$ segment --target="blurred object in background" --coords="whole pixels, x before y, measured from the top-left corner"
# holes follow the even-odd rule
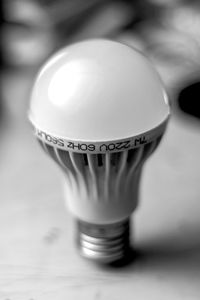
[[[107,36],[114,31],[118,30],[130,21],[133,14],[128,4],[124,1],[85,0],[87,1],[77,0],[60,0],[56,1],[46,0],[40,0],[36,1],[32,0],[8,0],[3,2],[4,17],[3,34],[3,49],[5,64],[12,66],[27,66],[40,65],[53,51],[62,46],[72,42],[87,38]]]
[[[4,59],[7,65],[24,66],[28,66],[39,65],[53,52],[64,45],[85,39],[102,37],[115,38],[144,51],[153,60],[164,77],[166,76],[171,77],[170,70],[177,76],[183,77],[199,69],[200,41],[200,5],[198,1],[183,1],[151,0],[141,1],[137,0],[133,1],[107,0],[59,0],[55,1],[51,0],[4,0],[3,5],[4,16],[3,35],[3,47]],[[166,77],[166,81],[171,80]]]
[[[78,41],[82,40],[86,38],[93,38],[110,37],[114,34],[119,33],[125,25],[126,26],[129,22],[131,22],[134,17],[135,13],[134,9],[130,9],[130,6],[126,2],[118,1],[108,1],[87,17],[87,18],[83,23],[79,30],[71,40],[70,38],[70,42]]]
[[[199,76],[200,66],[200,5],[197,3],[186,1],[155,1],[146,1],[146,4],[143,3],[140,8],[143,12],[143,16],[136,29],[138,31],[140,38],[144,40],[146,45],[145,53],[150,57],[160,73],[167,87],[171,88],[176,87],[191,76],[195,78]],[[153,7],[151,3],[154,3]]]
[[[8,0],[3,2],[4,20],[2,40],[3,40],[3,57],[6,65],[19,67],[22,66],[31,66],[39,64],[46,58],[53,49],[55,47],[56,39],[53,31],[47,14],[45,10],[41,9],[41,5],[37,1],[15,0]]]
[[[198,116],[200,115],[200,110],[197,104],[197,97],[194,93],[198,89],[189,88],[191,84],[200,81],[200,1],[177,1],[151,0],[140,3],[141,18],[134,29],[138,34],[145,44],[145,48],[142,49],[152,61],[160,74],[171,99],[172,109],[174,112],[178,107],[183,109],[183,106],[179,106],[180,92],[188,87],[188,88],[194,92],[187,93],[187,100],[186,95],[184,92],[184,105],[185,113],[187,113],[187,109],[190,107],[188,114]],[[183,101],[183,97],[181,96],[181,102]]]
[[[193,82],[192,84],[185,87],[181,90],[178,96],[178,105],[181,110],[188,115],[200,119],[200,110],[199,106],[200,90],[200,82]]]

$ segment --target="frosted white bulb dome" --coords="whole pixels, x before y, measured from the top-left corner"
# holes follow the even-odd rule
[[[165,121],[169,113],[169,108],[166,95],[161,83],[158,75],[152,66],[146,58],[126,45],[116,42],[108,40],[89,40],[74,44],[63,49],[50,59],[40,73],[33,89],[30,110],[30,119],[36,127],[56,136],[71,140],[76,140],[92,142],[95,141],[111,141],[135,136],[153,129]]]

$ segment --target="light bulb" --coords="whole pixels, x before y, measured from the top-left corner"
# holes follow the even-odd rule
[[[67,206],[76,219],[78,224],[77,229],[78,243],[81,254],[88,258],[107,263],[118,260],[125,256],[129,247],[129,220],[138,203],[138,191],[142,167],[146,159],[154,150],[158,144],[165,130],[169,115],[169,107],[168,100],[159,76],[145,56],[124,44],[113,41],[101,39],[83,41],[66,47],[54,55],[44,66],[39,73],[34,85],[31,98],[29,117],[35,129],[35,135],[46,152],[57,162],[64,172],[65,178],[65,189]]]

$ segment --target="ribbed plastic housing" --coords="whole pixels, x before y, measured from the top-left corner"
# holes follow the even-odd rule
[[[66,187],[66,198],[70,198],[68,202],[69,207],[75,216],[82,219],[87,222],[102,223],[110,223],[120,221],[129,216],[130,212],[130,207],[132,211],[137,205],[138,184],[142,165],[149,156],[156,148],[161,138],[161,136],[154,141],[133,149],[112,153],[99,154],[79,153],[67,151],[51,146],[40,140],[38,140],[45,151],[50,156],[60,165],[66,176],[65,177],[67,182]],[[111,211],[108,209],[112,206]]]

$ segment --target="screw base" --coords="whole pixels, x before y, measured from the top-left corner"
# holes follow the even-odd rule
[[[102,263],[112,263],[120,260],[125,257],[129,250],[129,219],[117,223],[104,225],[91,224],[83,222],[79,220],[78,223],[78,247],[80,252],[82,256],[96,261]]]

